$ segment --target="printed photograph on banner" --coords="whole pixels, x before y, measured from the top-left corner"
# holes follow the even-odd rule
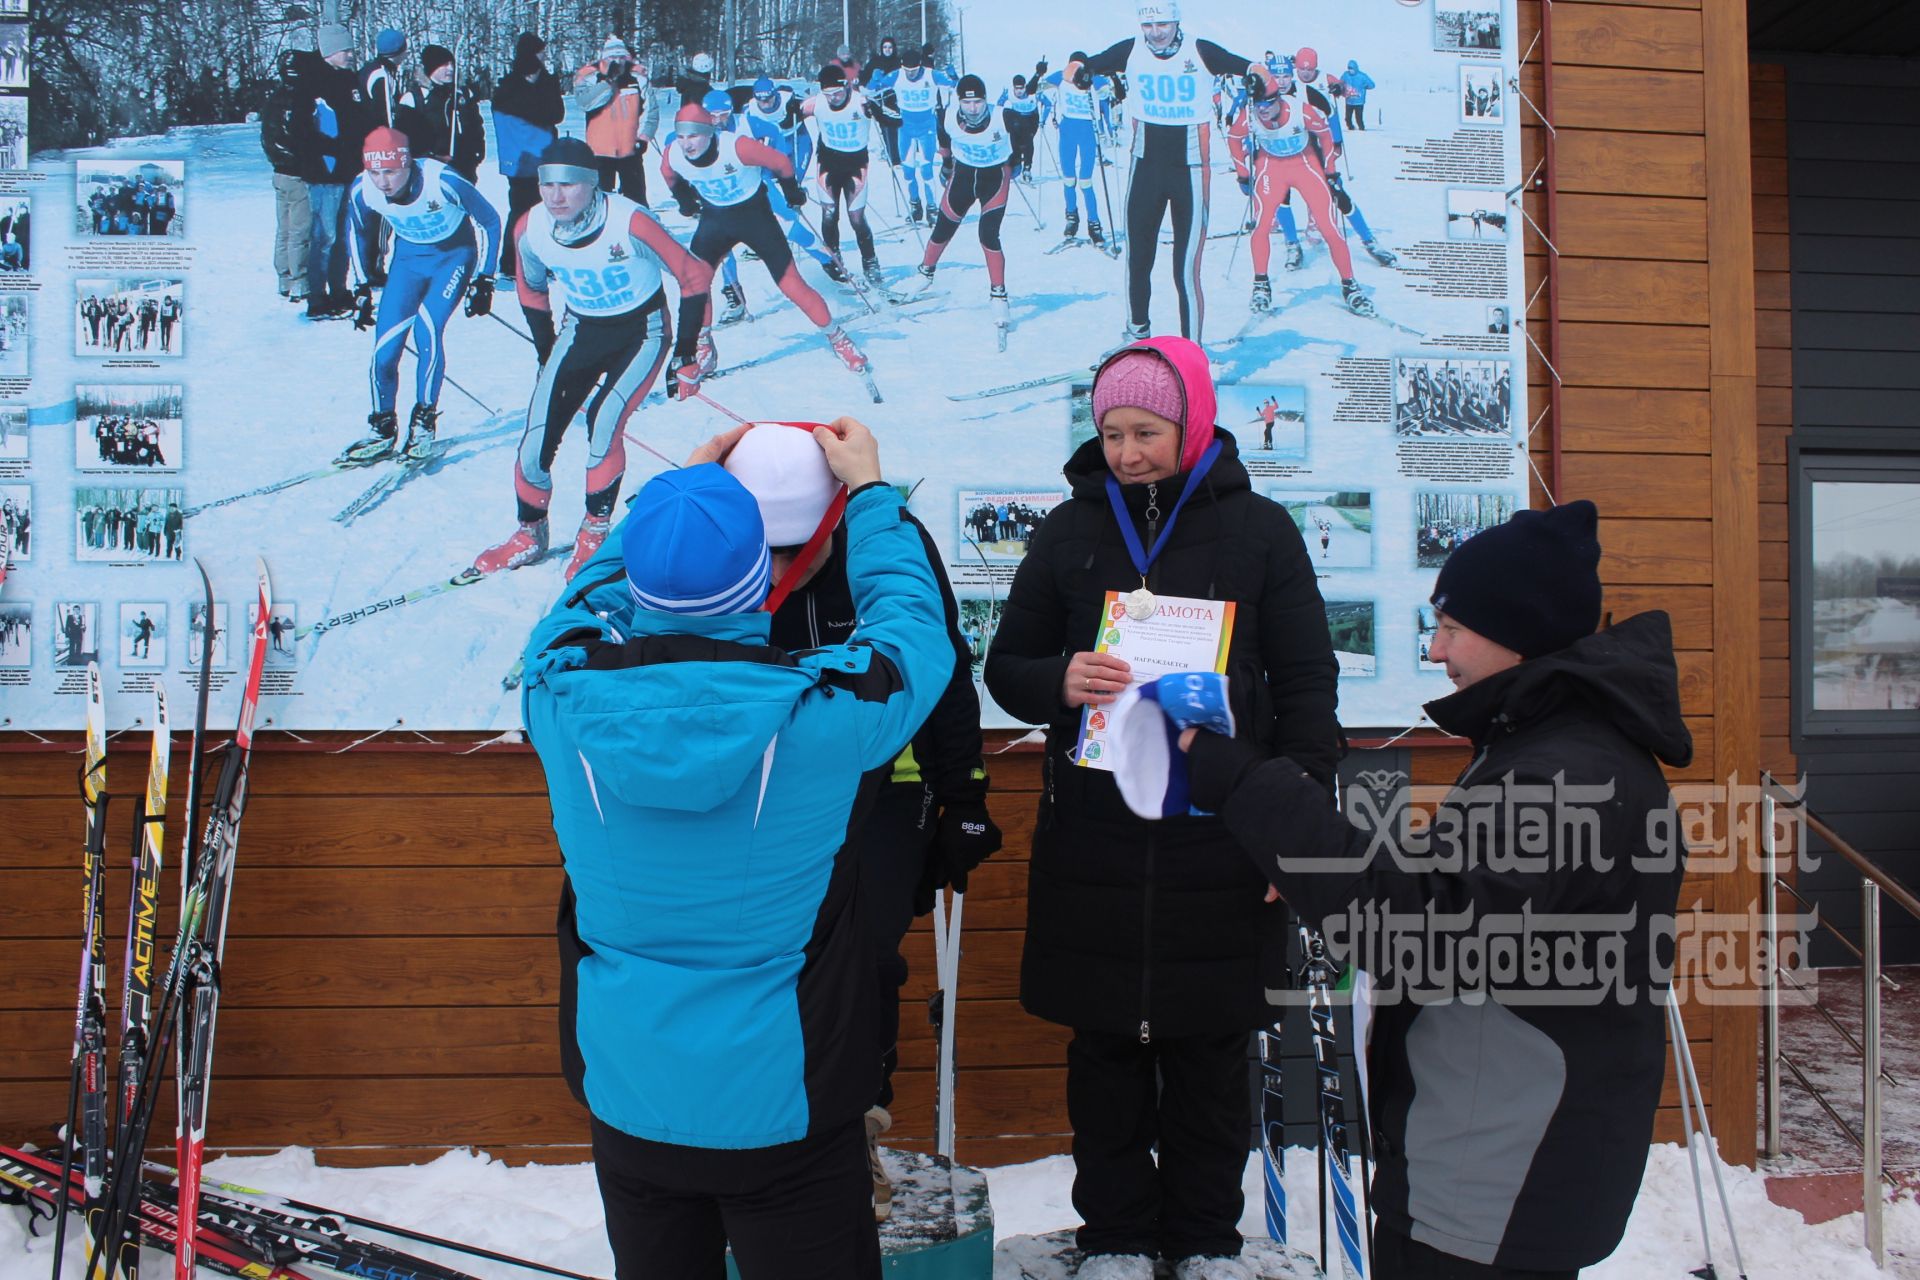
[[[1462,66],[1459,72],[1460,102],[1460,118],[1463,123],[1479,125],[1500,123],[1504,118],[1501,70],[1498,66],[1468,63]]]
[[[103,159],[86,158],[75,162],[75,231],[85,237],[183,237],[185,232],[185,162],[179,160]]]
[[[86,357],[114,357],[177,358],[184,355],[185,280],[177,276],[130,276],[122,277],[78,277],[74,284],[74,355]]]
[[[20,89],[28,88],[30,80],[30,41],[28,24],[24,22],[0,22],[0,87]]]
[[[1048,512],[1066,498],[1059,490],[987,490],[961,489],[956,496],[961,555],[957,561],[964,565],[968,553],[976,553],[990,561],[1017,561],[1025,556],[1032,536]]]
[[[1431,660],[1430,655],[1431,646],[1438,629],[1438,613],[1431,604],[1421,604],[1415,608],[1415,620],[1417,640],[1416,664],[1419,671],[1445,673],[1445,663]]]
[[[76,417],[74,431],[75,465],[79,471],[165,471],[183,468],[183,388],[177,384],[78,384],[75,388]]]
[[[203,600],[189,603],[189,631],[186,664],[191,667],[199,667],[205,650],[207,630],[206,607]],[[213,639],[212,668],[217,670],[228,667],[229,651],[228,607],[226,603],[216,601],[213,606]]]
[[[0,602],[0,668],[26,668],[32,666],[32,642],[33,608],[29,602]]]
[[[122,668],[137,669],[165,667],[167,659],[167,604],[158,601],[124,602],[119,607],[119,661]]]
[[[1323,603],[1341,678],[1367,678],[1377,675],[1375,620],[1375,603],[1371,601],[1327,600]]]
[[[28,99],[22,92],[9,96],[0,96],[0,170],[18,171],[28,169]]]
[[[1495,0],[1434,0],[1434,49],[1442,50],[1498,51],[1502,46],[1502,8]]]
[[[184,491],[177,487],[132,487],[84,486],[74,490],[75,558],[82,562],[129,562],[180,561],[185,557],[184,528]]]
[[[32,224],[30,200],[24,197],[0,198],[0,274],[24,272],[32,268],[32,249],[31,238]]]
[[[275,599],[272,604],[267,623],[268,642],[266,665],[273,667],[295,666],[298,658],[292,643],[297,626],[297,603]],[[258,618],[258,601],[247,605],[247,634],[250,643]]]
[[[1503,359],[1401,358],[1395,361],[1395,431],[1402,437],[1447,440],[1491,440],[1512,436],[1510,361]]]
[[[1511,215],[1504,191],[1475,188],[1448,188],[1446,195],[1447,234],[1450,239],[1503,242],[1507,239],[1508,225]]]
[[[1364,490],[1337,491],[1269,489],[1268,496],[1285,507],[1302,534],[1315,569],[1366,568],[1373,564],[1372,527],[1372,493]]]
[[[26,14],[29,7],[28,0],[0,0],[0,14]]]
[[[99,662],[99,641],[98,634],[100,606],[97,602],[60,601],[54,605],[53,665],[60,668],[83,668],[90,662]]]
[[[1514,514],[1514,501],[1512,495],[1481,490],[1433,491],[1417,493],[1415,500],[1416,568],[1439,568],[1452,552],[1475,534],[1506,521]]]
[[[30,440],[27,408],[0,405],[0,461],[20,461],[29,458]]]
[[[1218,423],[1232,431],[1242,455],[1260,454],[1272,459],[1294,462],[1303,461],[1307,458],[1307,410],[1305,386],[1269,384],[1238,384],[1218,386]]]
[[[1070,417],[1067,450],[1069,456],[1084,443],[1095,438],[1097,434],[1097,424],[1093,421],[1091,395],[1092,387],[1091,380],[1071,382],[1068,400]]]
[[[1511,333],[1510,307],[1500,304],[1490,304],[1487,308],[1487,333],[1491,335],[1507,335]]]
[[[1004,601],[997,597],[962,596],[957,599],[959,631],[969,650],[973,680],[977,682],[983,678],[984,660],[999,625],[1004,609]]]
[[[28,375],[30,343],[29,296],[22,293],[0,294],[0,377],[23,378]]]
[[[9,563],[17,566],[31,562],[34,543],[32,521],[32,493],[29,486],[22,484],[0,484],[0,524],[6,527],[11,536]]]

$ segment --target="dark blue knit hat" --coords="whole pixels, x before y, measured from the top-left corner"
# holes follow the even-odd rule
[[[1529,659],[1555,652],[1594,632],[1600,621],[1602,592],[1597,570],[1601,552],[1597,537],[1597,509],[1591,501],[1580,500],[1542,510],[1520,510],[1507,522],[1475,534],[1454,550],[1438,573],[1431,601],[1436,609],[1475,632]]]
[[[759,508],[751,492],[719,465],[709,463],[666,472],[653,478],[640,490],[622,531],[622,551],[631,593],[641,608],[655,612],[708,616],[749,612],[760,607],[767,597],[770,581],[770,556]]]

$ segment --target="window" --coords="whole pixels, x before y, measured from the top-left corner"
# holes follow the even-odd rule
[[[1809,451],[1798,453],[1794,510],[1793,656],[1795,728],[1801,736],[1920,734],[1920,455]]]

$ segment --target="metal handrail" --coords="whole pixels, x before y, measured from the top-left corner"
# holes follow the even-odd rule
[[[1818,906],[1799,892],[1787,881],[1777,875],[1773,877],[1773,885],[1778,889],[1785,890],[1802,907],[1815,915],[1817,925],[1832,935],[1834,939],[1857,959],[1864,961],[1864,953],[1834,925],[1819,914]],[[1881,982],[1894,991],[1901,991],[1902,987],[1894,979],[1882,973]]]
[[[1765,984],[1765,1147],[1767,1156],[1781,1155],[1779,1114],[1780,1066],[1784,1065],[1862,1152],[1864,1240],[1877,1266],[1885,1266],[1884,1200],[1880,1184],[1888,1180],[1884,1168],[1881,1081],[1894,1083],[1881,1066],[1881,900],[1884,894],[1920,921],[1920,898],[1844,840],[1805,803],[1804,795],[1783,787],[1771,773],[1762,771],[1762,844],[1768,888],[1763,904],[1769,959]],[[1846,945],[1862,962],[1862,1034],[1858,1043],[1817,1000],[1813,1006],[1861,1052],[1863,1123],[1858,1135],[1782,1049],[1779,1020],[1779,996],[1782,977],[1797,988],[1801,985],[1779,961],[1779,924],[1776,888],[1785,888],[1801,904],[1812,905],[1779,876],[1775,809],[1781,803],[1798,810],[1808,829],[1848,861],[1861,874],[1861,946]]]
[[[1778,791],[1778,797],[1768,796],[1774,803],[1800,809],[1810,829],[1857,869],[1863,877],[1873,882],[1916,920],[1920,920],[1920,897],[1872,860],[1848,843],[1811,809],[1801,794],[1795,794],[1768,771],[1762,773],[1762,785],[1770,792]]]

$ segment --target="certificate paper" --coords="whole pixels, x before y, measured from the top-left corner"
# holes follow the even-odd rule
[[[1196,671],[1224,673],[1235,610],[1234,602],[1157,595],[1154,616],[1140,621],[1128,616],[1120,591],[1106,592],[1102,623],[1093,650],[1114,655],[1129,663],[1133,685],[1169,674]],[[1110,771],[1107,740],[1110,705],[1083,707],[1081,728],[1074,759],[1079,766]]]

